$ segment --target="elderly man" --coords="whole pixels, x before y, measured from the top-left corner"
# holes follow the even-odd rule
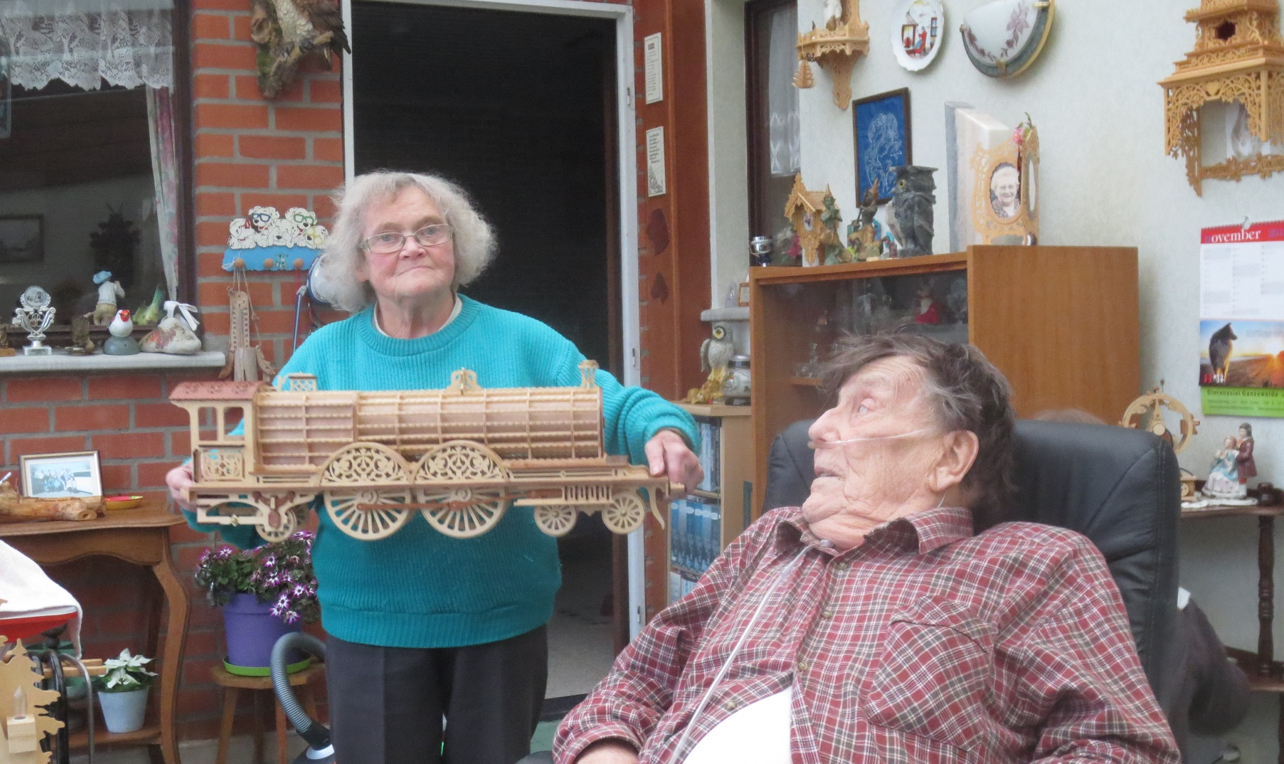
[[[812,425],[816,478],[804,506],[774,510],[758,521],[714,563],[692,593],[657,616],[617,660],[610,674],[560,725],[554,747],[557,764],[761,762],[765,763],[1114,761],[1178,762],[1176,745],[1139,664],[1120,597],[1100,553],[1084,538],[1067,530],[1025,523],[996,524],[1011,493],[1013,418],[1006,380],[976,349],[910,335],[865,337],[845,346],[832,363],[828,378],[838,402]]]

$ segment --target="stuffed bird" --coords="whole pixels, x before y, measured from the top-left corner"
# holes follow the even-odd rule
[[[251,37],[258,47],[257,63],[259,87],[265,98],[272,99],[290,85],[301,59],[310,54],[317,53],[324,59],[328,68],[332,65],[332,56],[342,52],[352,52],[344,29],[338,0],[252,0]]]
[[[165,301],[165,291],[159,284],[155,290],[150,304],[144,304],[132,314],[135,323],[140,326],[153,326],[159,323],[162,317],[162,306]]]

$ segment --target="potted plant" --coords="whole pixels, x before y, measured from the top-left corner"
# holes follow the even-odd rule
[[[195,573],[195,581],[206,593],[210,603],[223,609],[228,650],[227,663],[234,667],[259,668],[268,666],[272,647],[280,636],[319,620],[320,610],[316,596],[317,584],[311,562],[312,532],[298,531],[286,539],[251,550],[239,550],[226,546],[206,551],[199,560]]]
[[[117,657],[103,661],[106,674],[95,678],[94,683],[106,726],[110,733],[124,733],[136,731],[143,726],[148,693],[156,675],[144,666],[153,660],[140,655],[133,655],[127,647]]]

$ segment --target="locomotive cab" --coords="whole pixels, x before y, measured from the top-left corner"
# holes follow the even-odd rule
[[[208,383],[186,382],[175,388],[170,400],[188,411],[190,423],[194,480],[199,483],[235,483],[243,481],[256,471],[257,455],[253,438],[246,439],[245,432],[255,432],[255,396],[264,385],[259,382],[216,382]]]

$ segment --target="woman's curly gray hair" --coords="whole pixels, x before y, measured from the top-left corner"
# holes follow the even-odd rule
[[[438,176],[396,171],[376,171],[357,176],[347,185],[336,190],[332,197],[337,210],[333,226],[313,277],[313,288],[318,297],[340,309],[355,313],[371,304],[376,298],[370,284],[357,279],[357,271],[365,256],[360,247],[369,213],[377,204],[390,202],[404,189],[414,187],[422,191],[438,208],[451,228],[455,265],[452,289],[468,284],[481,274],[493,258],[496,247],[492,228],[473,206],[468,194],[459,186]]]

